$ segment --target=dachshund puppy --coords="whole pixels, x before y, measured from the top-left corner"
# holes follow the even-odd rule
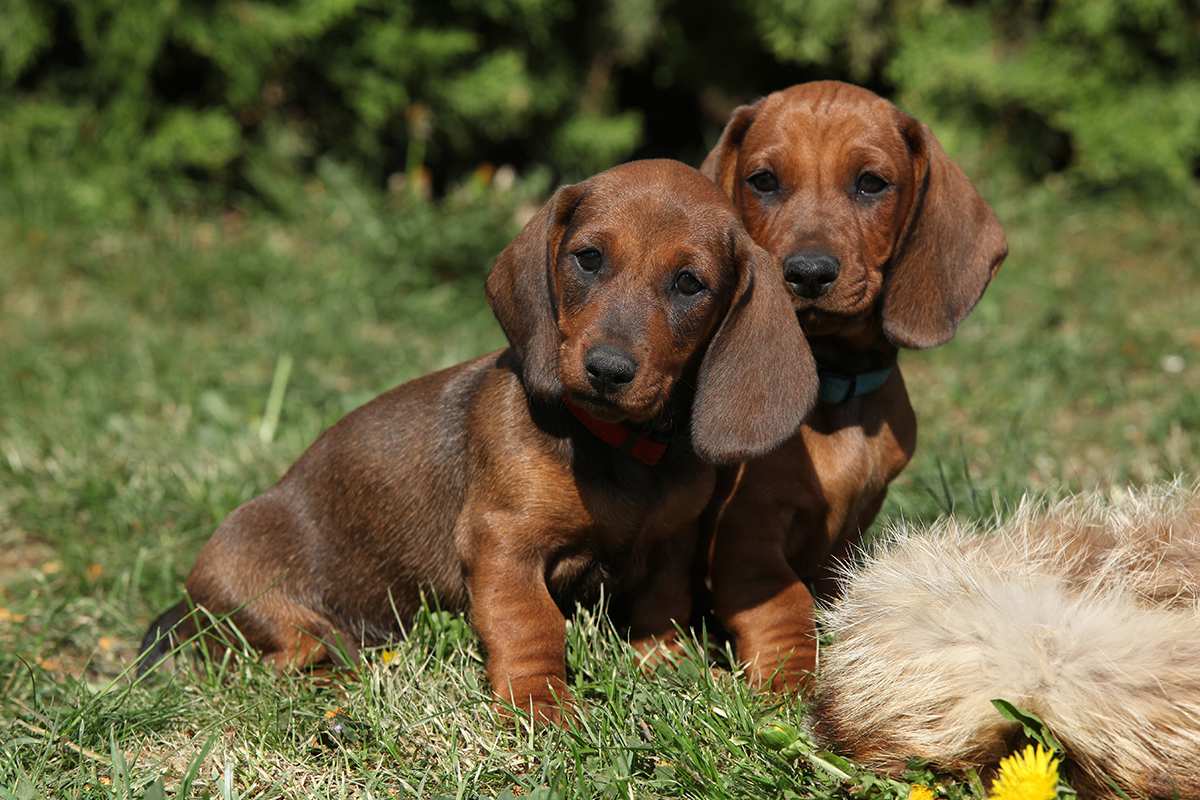
[[[735,462],[764,453],[793,435],[816,399],[815,367],[773,260],[749,238],[726,197],[694,168],[666,160],[629,163],[557,191],[497,259],[487,280],[487,296],[511,347],[403,384],[351,413],[323,434],[273,488],[235,510],[205,545],[187,581],[187,601],[214,615],[228,615],[243,637],[277,668],[297,668],[397,636],[426,593],[446,609],[467,612],[487,651],[487,673],[496,697],[555,721],[565,700],[564,611],[596,598],[601,585],[637,646],[645,650],[672,639],[672,621],[688,619],[698,521],[716,482],[712,463]],[[153,623],[143,646],[152,662],[170,642],[163,634],[188,614],[182,603]]]
[[[776,258],[817,362],[820,381],[818,405],[796,436],[775,452],[726,475],[707,514],[713,611],[733,636],[739,660],[749,663],[752,682],[780,689],[796,689],[816,664],[811,585],[818,595],[834,591],[830,561],[845,555],[878,513],[889,484],[910,460],[916,444],[916,421],[897,362],[897,348],[928,348],[947,342],[976,303],[1008,252],[1004,233],[993,212],[923,124],[872,92],[836,81],[800,84],[737,109],[701,169],[732,199],[751,236]]]

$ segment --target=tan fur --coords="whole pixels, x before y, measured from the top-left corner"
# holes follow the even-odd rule
[[[704,535],[709,539],[711,600],[701,597],[731,638],[751,684],[788,692],[804,686],[817,662],[812,605],[835,590],[829,565],[857,544],[882,505],[890,482],[906,467],[917,445],[917,424],[897,359],[898,348],[927,348],[950,340],[1006,257],[1007,245],[1000,221],[926,126],[867,89],[831,80],[795,85],[735,110],[701,170],[730,196],[750,236],[777,259],[795,311],[822,372],[845,375],[889,369],[888,381],[876,391],[834,403],[820,402],[793,437],[773,452],[721,477],[705,517]],[[801,265],[815,259],[836,265],[822,289],[806,283]],[[888,186],[868,199],[856,187],[869,174]],[[771,175],[776,188],[760,190],[754,179]],[[779,401],[768,396],[759,408],[774,408]]]
[[[1077,769],[1074,776],[1082,797],[1112,796],[1102,776],[1108,775],[1133,796],[1198,798],[1200,787],[1200,487],[1176,484],[1110,496],[1087,494],[1046,508],[1026,501],[1012,518],[989,533],[949,519],[926,530],[900,526],[866,563],[845,573],[845,597],[821,616],[835,643],[822,651],[817,700],[818,728],[849,754],[875,767],[901,768],[906,758],[919,757],[950,771],[989,767],[1009,751],[1020,731],[998,715],[989,701],[1001,697],[1039,715],[1062,741]]]
[[[142,671],[197,631],[188,603],[233,623],[247,643],[280,669],[306,666],[344,652],[352,663],[356,644],[381,644],[401,634],[425,596],[451,612],[467,611],[485,649],[488,678],[497,698],[553,722],[567,705],[564,611],[606,596],[616,624],[642,653],[673,645],[677,624],[691,616],[691,574],[700,518],[715,484],[715,465],[765,454],[794,434],[815,400],[818,376],[773,259],[749,238],[727,198],[699,172],[676,161],[654,160],[627,163],[556,192],[495,261],[486,284],[488,299],[511,347],[398,386],[346,416],[318,438],[277,484],[232,512],[204,546],[186,583],[188,598],[152,622],[143,644]],[[626,425],[618,433],[661,439],[660,459],[646,460],[595,433],[599,423]],[[608,375],[595,352],[623,363],[622,376]],[[685,275],[700,287],[694,292],[681,288]]]

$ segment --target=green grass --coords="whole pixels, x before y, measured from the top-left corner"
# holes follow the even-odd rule
[[[500,193],[468,186],[439,209],[416,201],[383,202],[329,171],[288,218],[256,213],[197,216],[161,214],[114,224],[69,219],[53,202],[29,196],[0,198],[0,754],[0,797],[162,797],[278,797],[905,797],[908,790],[811,750],[789,761],[756,742],[754,728],[767,717],[804,721],[801,704],[748,694],[720,652],[645,676],[601,618],[585,613],[570,626],[569,673],[584,710],[576,728],[531,732],[498,722],[487,703],[478,644],[461,618],[427,613],[394,652],[370,652],[358,673],[314,678],[278,677],[245,660],[158,673],[134,684],[127,668],[148,619],[174,600],[199,545],[227,512],[272,483],[318,433],[352,407],[404,380],[497,346],[502,339],[482,301],[481,278],[533,188]],[[1154,210],[1110,200],[1081,203],[1042,188],[994,198],[1010,235],[1011,255],[983,302],[952,344],[935,352],[906,354],[902,362],[921,424],[919,455],[894,486],[882,517],[928,519],[947,511],[982,519],[1028,492],[1050,495],[1087,487],[1147,482],[1194,470],[1200,458],[1200,240],[1194,209]],[[946,782],[945,797],[976,796],[970,785]]]

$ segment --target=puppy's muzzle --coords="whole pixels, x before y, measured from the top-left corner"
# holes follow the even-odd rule
[[[638,365],[631,355],[615,347],[608,345],[597,345],[588,350],[583,361],[589,382],[596,391],[602,394],[611,394],[623,389],[632,382],[636,374]]]
[[[794,294],[807,299],[815,299],[825,294],[837,279],[840,269],[840,260],[831,254],[816,252],[802,252],[791,255],[784,260],[784,277]]]

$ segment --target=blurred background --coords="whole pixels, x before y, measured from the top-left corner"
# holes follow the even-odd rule
[[[377,0],[8,0],[0,43],[4,166],[28,192],[51,176],[72,182],[69,194],[82,214],[183,202],[258,203],[284,208],[295,202],[287,179],[311,176],[333,163],[375,189],[409,180],[438,195],[480,169],[547,167],[556,178],[574,179],[636,156],[700,159],[734,104],[795,82],[830,77],[861,83],[890,97],[934,126],[952,151],[974,153],[994,169],[1034,182],[1060,178],[1091,190],[1124,186],[1155,194],[1184,188],[1195,180],[1200,147],[1200,4],[1176,0],[1092,0],[1088,2],[901,0],[742,0],[731,2],[500,0],[381,2]]]
[[[1009,234],[1010,256],[979,307],[950,346],[902,357],[921,428],[917,458],[896,484],[883,516],[989,515],[1021,497],[1195,475],[1200,443],[1200,231],[1196,220],[1200,155],[1200,4],[1193,0],[975,1],[923,0],[612,0],[579,4],[557,0],[5,0],[0,42],[0,655],[67,671],[119,666],[152,612],[173,601],[199,544],[234,506],[271,484],[321,430],[353,407],[400,381],[499,346],[503,340],[483,301],[482,280],[491,260],[553,186],[636,156],[673,156],[698,165],[733,106],[796,82],[832,77],[865,84],[928,123],[996,209]]]

